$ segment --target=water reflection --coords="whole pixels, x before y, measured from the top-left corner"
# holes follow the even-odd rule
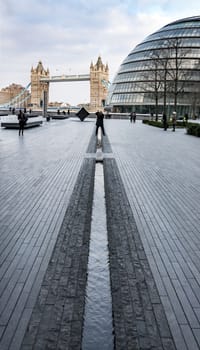
[[[112,350],[114,347],[112,316],[112,306],[110,286],[110,277],[109,272],[107,238],[106,219],[105,198],[104,188],[103,165],[100,163],[96,163],[96,168],[94,194],[93,209],[91,229],[91,236],[89,257],[88,270],[88,281],[86,295],[86,300],[84,326],[82,348],[84,350]]]

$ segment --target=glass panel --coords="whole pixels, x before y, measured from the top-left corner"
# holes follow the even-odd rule
[[[148,36],[143,42],[136,46],[124,60],[121,65],[114,79],[112,90],[109,90],[109,97],[111,102],[121,106],[126,105],[137,104],[148,109],[148,104],[154,105],[153,90],[153,81],[155,81],[155,71],[158,74],[160,83],[160,93],[163,89],[163,79],[164,73],[163,64],[165,61],[165,56],[169,58],[167,68],[171,70],[171,74],[167,73],[167,83],[173,78],[176,66],[175,63],[175,50],[172,48],[169,56],[169,39],[180,38],[181,40],[178,50],[178,88],[181,92],[178,97],[178,103],[183,103],[187,105],[191,104],[192,94],[200,94],[200,17],[194,17],[189,20],[187,19],[175,22],[165,26],[156,32]],[[173,98],[168,94],[167,98],[173,106]],[[152,56],[154,52],[158,52],[158,59]],[[162,104],[162,95],[158,103]]]

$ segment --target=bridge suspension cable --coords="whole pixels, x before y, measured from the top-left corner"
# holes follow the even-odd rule
[[[30,98],[29,94],[28,96],[24,96],[24,98],[22,98],[28,90],[31,85],[31,82],[29,82],[26,86],[26,87],[21,90],[20,93],[13,98],[9,101],[8,102],[1,105],[0,106],[1,107],[8,107],[15,106],[16,104],[20,104],[19,105],[23,103],[29,98]]]
[[[108,89],[111,84],[110,81],[104,80],[106,79],[102,79],[101,81],[102,85]]]

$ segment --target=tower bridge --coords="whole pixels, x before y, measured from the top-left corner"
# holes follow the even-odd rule
[[[74,82],[89,81],[90,85],[90,110],[101,109],[105,105],[105,101],[107,97],[108,89],[110,84],[109,79],[109,72],[108,65],[103,64],[100,55],[97,60],[96,64],[91,63],[90,68],[90,72],[87,74],[80,74],[66,75],[66,74],[51,76],[49,70],[45,70],[41,61],[39,61],[37,67],[31,69],[31,80],[27,86],[23,89],[10,100],[1,105],[0,107],[24,107],[25,103],[35,108],[47,107],[49,100],[49,93],[50,83],[67,82],[65,83]],[[31,89],[31,93],[30,93],[29,89]]]
[[[40,60],[36,68],[32,67],[31,72],[31,105],[34,107],[43,107],[45,103],[47,106],[49,99],[49,89],[50,83],[71,82],[90,81],[90,110],[101,109],[105,104],[106,99],[108,91],[109,81],[109,71],[108,64],[104,65],[102,61],[100,56],[99,56],[96,63],[91,62],[89,74],[59,75],[54,76],[50,76],[49,69],[45,70],[41,61]]]

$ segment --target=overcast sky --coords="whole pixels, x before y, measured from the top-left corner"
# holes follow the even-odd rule
[[[110,74],[111,83],[120,65],[133,48],[147,36],[167,24],[175,20],[187,17],[200,15],[200,9],[199,0],[88,0],[0,0],[0,89],[14,83],[26,86],[30,81],[30,71],[32,66],[36,67],[40,59],[45,69],[49,68],[51,75],[74,74],[88,74],[91,61],[96,62],[99,55],[101,55],[103,63],[108,63]],[[72,83],[50,83],[50,101],[61,101],[73,104],[89,102],[89,82],[76,82]]]

